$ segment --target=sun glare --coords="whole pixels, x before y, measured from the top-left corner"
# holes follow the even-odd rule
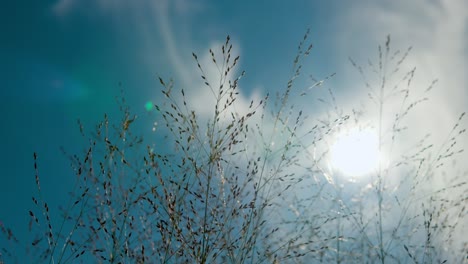
[[[370,130],[351,129],[339,135],[331,148],[331,154],[330,161],[333,168],[348,176],[361,176],[370,173],[378,167],[380,157],[379,152],[379,143],[377,133],[369,129]]]

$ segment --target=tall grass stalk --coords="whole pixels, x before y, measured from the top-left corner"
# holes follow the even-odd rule
[[[209,50],[209,57],[219,76],[210,75],[196,53],[191,54],[201,75],[202,89],[209,90],[210,98],[203,98],[214,104],[209,116],[201,114],[191,95],[194,87],[179,87],[174,81],[159,77],[163,99],[153,106],[159,117],[156,132],[144,139],[137,126],[141,118],[131,112],[123,94],[118,100],[122,118],[117,121],[107,115],[91,132],[79,121],[81,134],[88,144],[81,155],[69,155],[76,182],[61,220],[53,222],[51,211],[41,192],[39,170],[40,152],[34,154],[35,179],[38,192],[33,201],[36,208],[30,211],[30,227],[38,233],[26,249],[35,263],[340,263],[443,263],[452,255],[453,262],[466,260],[466,241],[455,241],[454,236],[466,220],[466,179],[453,177],[453,183],[434,190],[428,189],[427,182],[441,175],[446,161],[454,160],[461,151],[456,142],[466,132],[462,127],[463,113],[437,150],[424,136],[408,151],[403,151],[401,141],[405,141],[405,121],[420,103],[428,101],[426,94],[436,82],[432,82],[422,98],[414,99],[410,94],[415,69],[399,74],[411,49],[403,53],[391,52],[389,36],[383,49],[379,46],[377,64],[369,61],[368,70],[378,76],[375,87],[362,66],[350,59],[368,90],[370,106],[363,109],[344,110],[326,82],[333,74],[320,80],[313,79],[309,88],[299,89],[304,64],[312,49],[308,30],[298,46],[297,54],[293,61],[291,75],[275,98],[268,94],[258,101],[241,102],[239,83],[245,72],[236,75],[240,57],[235,57],[229,35],[218,51]],[[380,153],[385,153],[387,160],[380,159],[377,169],[365,178],[355,182],[343,179],[329,164],[330,146],[338,133],[350,128],[377,127]],[[11,230],[1,225],[1,232],[10,245],[2,250],[1,263],[3,256],[14,261],[14,250],[21,246]],[[324,115],[306,109],[321,89],[329,99],[318,99],[328,106]],[[373,111],[376,106],[377,120],[366,117],[364,113]],[[307,102],[303,107],[299,103],[304,97]],[[449,192],[461,194],[452,198]],[[389,112],[393,117],[389,125]]]

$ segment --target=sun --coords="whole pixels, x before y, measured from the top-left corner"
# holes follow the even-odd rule
[[[370,173],[378,167],[381,157],[379,150],[379,141],[377,133],[370,129],[363,129],[353,128],[342,133],[337,136],[335,141],[330,150],[330,161],[331,165],[334,169],[339,171],[347,176],[362,176]]]

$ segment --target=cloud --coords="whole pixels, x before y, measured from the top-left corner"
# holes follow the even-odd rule
[[[219,71],[212,62],[208,49],[215,51],[219,50],[223,41],[215,39],[201,40],[195,40],[191,38],[191,32],[184,28],[191,19],[205,9],[203,1],[195,3],[191,1],[183,0],[170,1],[162,0],[135,2],[104,0],[86,3],[93,6],[102,15],[107,15],[115,19],[124,16],[128,21],[132,21],[137,27],[140,44],[141,42],[140,56],[152,67],[158,64],[151,60],[158,58],[168,62],[173,72],[176,86],[184,88],[195,110],[205,118],[212,116],[215,100],[210,90],[205,86],[200,77],[200,72],[191,56],[193,46],[205,46],[200,54],[200,61],[205,70],[206,78],[216,86],[219,82]],[[73,0],[58,0],[51,9],[57,16],[63,17],[74,12],[80,12],[84,4]],[[236,105],[236,110],[244,114],[252,99],[256,99],[260,96],[254,93],[249,99],[240,91]],[[234,47],[232,57],[239,55],[239,44],[231,41]],[[239,72],[233,71],[227,78],[235,78]],[[155,49],[162,41],[164,51]],[[173,25],[174,19],[182,22]]]
[[[407,2],[409,1],[375,2],[362,1],[354,3],[352,7],[343,16],[341,25],[347,25],[339,31],[337,39],[337,49],[345,56],[352,55],[359,51],[375,58],[369,51],[376,50],[375,46],[384,42],[387,34],[391,34],[392,42],[392,47],[403,48],[411,44],[414,48],[405,64],[411,67],[416,66],[416,90],[420,90],[427,86],[435,78],[439,78],[439,87],[434,92],[431,103],[438,106],[431,109],[429,115],[437,119],[438,127],[448,127],[455,122],[461,112],[466,110],[466,100],[468,96],[468,80],[464,72],[468,65],[466,49],[468,45],[467,25],[468,15],[465,11],[468,7],[468,1],[429,1],[423,0]],[[351,70],[353,75],[357,72],[348,66],[346,71]]]
[[[409,143],[429,132],[432,133],[430,141],[436,144],[435,150],[445,141],[449,138],[448,134],[458,119],[461,113],[467,111],[466,102],[468,98],[468,80],[466,76],[466,70],[468,66],[468,54],[466,48],[468,44],[468,12],[468,2],[462,0],[458,1],[430,1],[424,0],[410,1],[398,0],[373,2],[367,1],[357,1],[351,6],[343,11],[337,32],[335,49],[341,54],[342,63],[350,55],[363,65],[367,65],[367,57],[375,62],[378,56],[376,45],[384,44],[387,33],[391,35],[391,47],[404,49],[411,44],[414,48],[400,71],[403,73],[415,66],[416,72],[410,92],[414,97],[423,96],[425,90],[433,79],[439,79],[438,85],[429,94],[429,101],[414,110],[420,114],[409,116],[407,123],[410,130],[405,136],[399,150],[407,149]],[[367,90],[360,90],[364,85],[357,71],[348,64],[341,69],[341,74],[347,76],[349,80],[346,93],[350,96],[349,102],[354,102],[366,96]],[[440,173],[430,181],[424,182],[428,192],[436,190],[457,180],[454,179],[461,174],[450,166],[444,166],[445,174]],[[458,139],[458,146],[463,147],[468,145],[465,137]],[[397,105],[391,101],[385,111],[396,109]],[[467,227],[460,224],[456,232],[463,234]],[[377,110],[367,116],[375,120],[379,114]],[[449,195],[453,198],[463,195],[455,190]],[[455,167],[464,170],[468,169],[462,162]],[[468,156],[465,151],[458,160],[466,160]],[[465,241],[462,237],[458,236],[455,241]],[[467,125],[466,120],[462,127]]]
[[[190,70],[186,66],[183,60],[187,60],[189,58],[182,58],[179,50],[187,48],[180,45],[178,46],[174,36],[172,27],[169,20],[169,3],[166,1],[159,1],[160,3],[156,6],[152,6],[156,16],[155,26],[158,28],[165,45],[167,54],[172,65],[174,70],[176,71],[184,84],[190,84],[191,82]]]
[[[72,9],[76,4],[76,1],[74,0],[58,0],[51,8],[52,12],[57,16],[59,17],[63,17],[67,15]]]
[[[171,5],[169,1],[159,1],[158,5],[153,7],[156,16],[155,26],[157,26],[165,45],[166,52],[173,69],[176,73],[179,81],[177,82],[185,91],[190,99],[189,103],[198,114],[205,120],[212,117],[215,108],[216,98],[212,91],[204,83],[201,78],[202,73],[198,69],[194,60],[185,56],[191,53],[191,47],[184,45],[180,39],[187,38],[187,36],[177,38],[174,33],[176,31],[170,22],[169,15],[174,8],[177,13],[183,15],[187,13],[191,10],[199,10],[203,8],[199,5],[193,5],[186,1],[180,0]],[[221,82],[223,57],[219,54],[223,42],[219,40],[208,40],[208,44],[201,55],[199,53],[199,61],[203,69],[205,77],[212,87],[215,92]],[[251,100],[258,102],[260,97],[259,92],[254,92],[248,99],[240,89],[236,102],[227,112],[236,112],[240,114],[246,114]],[[234,58],[240,55],[240,51],[239,44],[231,40],[233,47],[231,63]],[[239,73],[238,66],[226,76],[225,80],[232,80],[236,78]],[[215,54],[218,65],[215,65],[212,61],[212,57],[208,50],[211,49]],[[224,85],[228,86],[227,81]]]
[[[360,1],[355,3],[343,12],[340,23],[341,27],[337,32],[335,49],[340,55],[343,66],[337,77],[344,75],[347,83],[343,85],[342,90],[347,96],[348,101],[342,101],[348,109],[358,100],[366,97],[368,90],[360,88],[364,85],[356,69],[345,63],[346,57],[350,56],[365,66],[368,59],[378,63],[377,44],[383,45],[387,34],[391,34],[391,46],[393,50],[399,49],[403,52],[410,44],[414,47],[399,71],[401,75],[416,66],[415,76],[410,89],[410,96],[414,99],[428,96],[429,100],[414,109],[413,113],[419,113],[408,116],[407,123],[410,129],[405,136],[404,147],[431,131],[431,140],[437,147],[447,139],[448,134],[458,119],[461,113],[467,111],[466,102],[468,98],[468,80],[464,72],[468,66],[466,47],[468,46],[468,23],[468,15],[465,11],[468,7],[468,1],[430,1],[422,0],[407,2],[409,1],[397,1],[376,2]],[[393,120],[395,112],[398,108],[399,100],[389,101],[384,110],[388,112],[387,119]],[[436,87],[428,94],[423,93],[434,79],[438,79]],[[367,118],[374,120],[378,118],[378,109],[369,112]],[[457,144],[462,147],[467,145],[466,137],[462,137]],[[438,189],[440,182],[434,182],[434,187]],[[372,75],[370,68],[367,68],[367,74]],[[460,158],[468,158],[464,153]],[[396,81],[396,76],[391,80]]]

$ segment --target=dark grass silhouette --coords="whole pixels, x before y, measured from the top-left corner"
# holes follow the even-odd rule
[[[430,143],[424,138],[408,153],[397,153],[386,163],[381,163],[366,185],[353,185],[353,192],[346,191],[339,177],[327,168],[328,146],[335,134],[349,125],[361,125],[367,121],[357,113],[371,109],[356,109],[349,113],[343,111],[329,88],[330,112],[324,117],[310,118],[291,99],[311,95],[311,90],[320,86],[333,75],[314,82],[309,89],[299,89],[294,86],[301,73],[303,62],[312,50],[308,30],[298,47],[291,78],[273,100],[268,94],[258,102],[252,101],[245,110],[238,108],[239,81],[244,74],[233,76],[240,57],[231,57],[233,48],[228,37],[218,52],[209,51],[220,76],[207,76],[195,52],[193,56],[205,86],[211,93],[214,104],[210,117],[202,116],[194,110],[190,96],[172,82],[159,78],[164,100],[154,107],[162,117],[157,132],[169,144],[157,148],[133,130],[139,118],[131,112],[122,95],[118,102],[123,118],[114,124],[106,114],[93,132],[86,133],[84,124],[79,123],[80,131],[89,144],[83,156],[75,155],[70,156],[76,183],[59,221],[51,221],[49,204],[42,197],[40,185],[40,152],[34,154],[35,177],[38,193],[33,197],[34,208],[28,212],[31,218],[30,229],[35,235],[24,249],[36,263],[328,263],[443,263],[448,260],[455,263],[466,260],[467,242],[455,240],[454,235],[466,221],[466,181],[460,176],[441,189],[430,190],[425,182],[440,175],[445,163],[461,151],[455,142],[465,131],[461,126],[462,115],[449,133],[448,140],[440,144]],[[375,83],[370,82],[366,69],[350,58],[369,91],[369,100],[377,106],[378,117],[375,126],[379,132],[380,150],[396,151],[399,139],[404,138],[404,120],[426,97],[413,99],[409,93],[415,70],[400,74],[400,69],[409,53],[391,52],[389,37],[383,48],[379,47],[377,63],[368,62],[370,74],[376,73]],[[14,262],[17,252],[12,251],[26,245],[16,239],[12,230],[2,226],[2,234],[9,247],[2,248],[1,261]],[[396,112],[390,125],[384,125],[384,116],[389,109]],[[387,106],[390,96],[401,102],[396,110]],[[401,179],[398,183],[388,181],[389,177]]]

